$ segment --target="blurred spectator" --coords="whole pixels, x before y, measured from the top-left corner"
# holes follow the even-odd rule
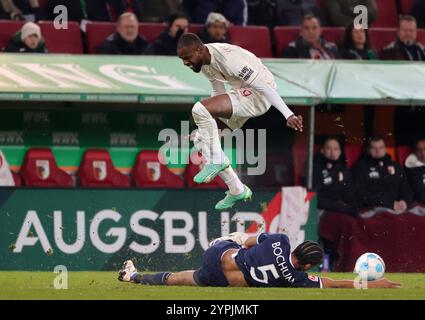
[[[142,10],[142,17],[141,21],[146,22],[165,22],[171,14],[181,11],[181,1],[177,0],[141,0]]]
[[[229,23],[223,15],[219,13],[211,12],[208,16],[204,28],[198,35],[204,44],[205,43],[222,42],[222,43],[227,42],[227,30]]]
[[[425,1],[421,0],[416,0],[412,8],[411,13],[416,19],[417,21],[417,26],[420,28],[425,28]]]
[[[182,34],[188,32],[189,22],[186,16],[180,13],[176,13],[171,16],[169,20],[168,28],[151,44],[147,48],[145,54],[156,55],[177,55],[177,44],[179,39]]]
[[[312,14],[317,17],[321,17],[321,12],[317,5],[315,0],[277,0],[276,15],[277,25],[292,26],[300,26],[303,22],[304,16],[308,14]]]
[[[304,17],[301,29],[301,34],[296,41],[290,43],[288,47],[284,50],[283,55],[284,58],[293,58],[316,59],[321,59],[326,60],[339,58],[340,57],[337,46],[333,43],[326,41],[322,36],[321,26],[318,18],[313,15],[309,14]]]
[[[218,12],[224,15],[232,24],[237,25],[246,25],[248,16],[247,9],[247,5],[245,0],[183,0],[183,9],[189,17],[191,23],[204,24],[210,12]]]
[[[32,22],[27,22],[20,31],[15,34],[5,47],[4,52],[27,53],[47,53],[44,40],[42,37],[40,27],[36,24]]]
[[[117,22],[117,28],[115,33],[106,38],[99,48],[98,53],[103,54],[135,55],[139,55],[144,53],[149,44],[146,40],[139,35],[139,29],[138,20],[136,16],[132,13],[126,12],[120,16]]]
[[[14,178],[10,169],[7,161],[2,151],[0,149],[0,186],[15,186]]]
[[[327,18],[331,26],[339,26],[344,27],[359,14],[354,12],[355,7],[359,5],[367,6],[368,20],[368,25],[370,25],[376,20],[377,16],[377,6],[375,0],[329,0],[325,2],[325,7]]]
[[[122,14],[126,12],[131,12],[135,14],[139,21],[142,19],[142,8],[140,0],[88,0],[90,1],[85,0],[87,7],[87,13],[89,20],[96,21],[117,21],[118,17]]]
[[[418,140],[416,144],[415,152],[408,156],[405,162],[406,174],[408,178],[414,194],[414,200],[425,204],[425,138],[421,138],[423,139]]]
[[[276,0],[247,0],[247,5],[248,19],[247,24],[252,25],[265,25],[269,27],[273,27],[277,24],[276,17]]]
[[[357,207],[355,194],[350,172],[341,158],[341,147],[337,138],[328,138],[325,141],[320,152],[314,159],[313,174],[313,186],[317,193],[318,199],[318,209],[327,210],[335,212],[346,213],[352,215],[357,215]]]
[[[40,16],[40,11],[39,4],[38,0],[0,0],[1,6],[3,7],[3,11],[8,15],[11,20],[20,20],[35,21],[39,20]]]
[[[347,26],[345,30],[344,37],[340,52],[343,59],[358,60],[376,60],[377,56],[376,52],[372,49],[370,40],[369,35],[368,29],[364,29],[359,25],[355,27],[353,22]]]
[[[67,7],[68,17],[68,21],[75,21],[79,22],[84,19],[87,19],[87,9],[85,1],[65,0],[46,0],[46,20],[53,20],[56,18],[57,14],[54,13],[54,8],[61,5]]]
[[[2,4],[0,2],[0,20],[6,20],[10,18],[8,14],[7,15],[3,8]]]
[[[405,15],[400,17],[397,35],[397,39],[382,50],[381,58],[385,60],[400,60],[421,61],[425,60],[425,47],[421,43],[417,42],[417,28],[416,19],[411,16]]]
[[[413,196],[406,177],[401,166],[390,157],[386,152],[386,146],[383,138],[379,136],[375,136],[369,139],[367,149],[367,153],[363,154],[357,163],[353,168],[353,179],[354,179],[358,203],[360,208],[371,207],[383,207],[392,209],[398,212],[405,211],[412,200]]]

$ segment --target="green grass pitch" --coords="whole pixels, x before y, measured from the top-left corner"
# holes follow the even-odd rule
[[[250,299],[254,300],[263,299],[373,299],[381,300],[386,299],[420,299],[425,300],[425,274],[387,274],[386,277],[391,280],[402,283],[402,289],[372,289],[366,290],[344,289],[305,289],[283,288],[214,288],[145,286],[119,282],[116,272],[68,272],[68,290],[55,290],[52,283],[57,274],[50,272],[31,272],[1,271],[0,276],[0,299],[136,299],[140,300],[161,299],[202,299],[221,300]],[[353,279],[353,274],[332,273],[325,275],[337,279]]]

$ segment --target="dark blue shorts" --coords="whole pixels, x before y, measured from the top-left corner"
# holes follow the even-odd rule
[[[224,287],[228,286],[227,280],[223,272],[221,264],[221,258],[224,252],[230,249],[239,249],[242,247],[235,242],[227,240],[218,242],[209,248],[204,252],[203,257],[202,265],[199,269],[195,271],[194,275],[194,279],[196,283],[200,286],[207,286]]]

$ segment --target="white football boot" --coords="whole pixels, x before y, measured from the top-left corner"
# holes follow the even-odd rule
[[[131,275],[136,272],[137,272],[137,270],[131,260],[126,260],[123,264],[119,272],[118,280],[126,282],[131,282]]]

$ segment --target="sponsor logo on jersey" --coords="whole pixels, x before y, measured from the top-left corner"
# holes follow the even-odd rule
[[[247,81],[251,76],[254,72],[252,69],[247,66],[244,66],[240,72],[239,72],[238,76],[245,81]]]

